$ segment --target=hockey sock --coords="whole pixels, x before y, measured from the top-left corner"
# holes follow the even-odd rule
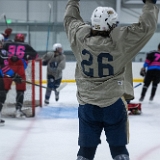
[[[49,100],[51,95],[52,90],[50,89],[46,89],[45,98],[45,99]]]
[[[109,145],[111,153],[113,159],[118,155],[124,154],[129,156],[129,154],[126,148],[126,146],[113,146]]]
[[[16,105],[16,109],[20,109],[21,110],[23,103],[24,95],[24,91],[21,91],[17,90],[16,102],[17,104]]]
[[[96,150],[97,147],[80,147],[80,148],[78,152],[77,156],[81,156],[90,160],[93,160]]]
[[[6,99],[6,91],[0,91],[0,113],[3,107],[3,105]]]
[[[147,86],[143,86],[142,93],[141,92],[141,97],[144,97],[148,88]]]
[[[3,108],[3,104],[1,102],[0,105],[0,113],[2,109]]]
[[[155,95],[156,89],[157,91],[157,86],[153,86],[151,92],[151,97],[149,98],[153,98]]]

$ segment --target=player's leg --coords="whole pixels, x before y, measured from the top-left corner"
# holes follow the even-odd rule
[[[103,127],[102,119],[103,115],[102,108],[100,108],[100,107],[88,104],[84,104],[86,105],[79,105],[78,111],[79,123],[79,135],[78,144],[80,147],[80,148],[77,154],[78,160],[81,158],[85,160],[93,160],[96,150],[97,146],[101,143],[100,137]]]
[[[58,101],[59,99],[59,91],[56,90],[60,85],[61,83],[62,78],[58,78],[60,79],[55,80],[54,84],[55,83],[55,100]]]
[[[110,149],[112,157],[114,157],[114,160],[129,160],[129,154],[127,149],[125,145],[123,146],[111,146],[110,144],[110,147],[109,145]]]
[[[16,99],[16,106],[15,117],[18,118],[25,118],[26,117],[24,113],[22,111],[23,104],[24,98],[24,93],[26,89],[26,83],[24,82],[20,83],[16,83],[16,94],[17,92]],[[21,75],[22,79],[26,80],[25,79],[25,76]]]
[[[155,82],[151,82],[153,83],[152,85],[151,94],[149,100],[152,101],[153,101],[153,99],[155,95],[157,89],[157,85],[159,84],[154,83]]]
[[[153,99],[155,95],[157,88],[158,84],[160,81],[160,75],[159,71],[155,71],[152,83],[152,86],[150,98],[150,99],[148,100],[153,101]]]
[[[54,82],[55,80],[53,76],[52,75],[48,75],[47,78],[47,88],[45,94],[45,99],[44,103],[47,104],[49,104],[49,100],[53,89],[54,89]]]
[[[16,106],[15,117],[18,118],[25,118],[26,116],[22,111],[24,96],[24,91],[22,90],[17,90],[16,101]]]
[[[1,126],[4,125],[5,121],[1,118],[1,113],[3,106],[4,103],[6,99],[6,91],[4,89],[4,82],[2,77],[0,75],[0,124]]]
[[[152,80],[152,76],[150,72],[151,71],[148,71],[144,79],[144,84],[142,89],[141,96],[139,100],[139,101],[143,101],[148,88]]]
[[[128,119],[127,108],[127,104],[124,98],[120,98],[120,99],[110,106],[103,108],[104,118],[103,117],[104,125],[104,129],[106,137],[106,139],[109,144],[111,154],[113,159],[118,160],[129,160],[129,154],[127,150],[126,145],[128,143],[129,139]],[[127,159],[124,158],[128,157],[127,158]],[[120,159],[121,158],[123,159]]]

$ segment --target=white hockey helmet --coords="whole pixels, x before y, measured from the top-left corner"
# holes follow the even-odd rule
[[[4,37],[1,33],[0,35],[0,45],[3,46],[4,42]]]
[[[62,48],[62,45],[60,43],[57,43],[53,44],[53,51],[55,51],[59,48]]]
[[[109,7],[97,7],[93,12],[91,18],[91,22],[92,28],[93,30],[104,31],[109,31],[114,27],[112,26],[117,25],[118,17],[118,15],[113,8]]]
[[[0,40],[1,42],[4,41],[4,37],[1,33],[0,35]]]

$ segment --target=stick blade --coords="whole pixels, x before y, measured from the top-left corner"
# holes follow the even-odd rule
[[[56,89],[58,92],[64,88],[67,84],[68,83],[63,83],[60,85],[61,86]]]

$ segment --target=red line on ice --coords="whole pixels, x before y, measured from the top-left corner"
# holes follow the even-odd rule
[[[27,137],[29,134],[32,128],[33,127],[36,120],[36,118],[33,118],[26,129],[25,130],[25,131],[22,135],[16,146],[14,148],[9,158],[7,159],[10,160],[16,160],[16,158],[22,147],[24,143],[27,138]]]
[[[145,160],[145,158],[157,150],[160,149],[160,145],[156,146],[147,151],[140,156],[137,160]]]

